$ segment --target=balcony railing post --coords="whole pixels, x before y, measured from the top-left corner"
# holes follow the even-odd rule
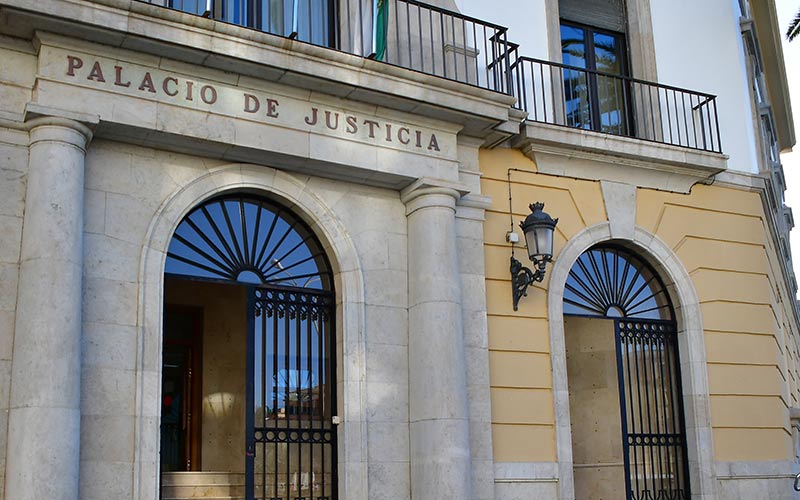
[[[716,132],[717,144],[716,152],[722,153],[721,142],[720,132],[719,125],[719,120],[717,112],[716,97],[712,97],[711,100],[714,110],[714,119]]]
[[[511,67],[510,53],[508,45],[507,32],[504,32],[503,41],[504,62],[504,66],[503,70],[505,74],[505,89],[501,89],[504,93],[511,94],[512,92],[512,77],[510,69]]]

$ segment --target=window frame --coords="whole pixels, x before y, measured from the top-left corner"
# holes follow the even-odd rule
[[[562,31],[563,27],[576,28],[583,31],[583,43],[585,67],[587,78],[587,98],[589,102],[589,118],[590,126],[587,130],[603,132],[601,118],[602,114],[598,89],[598,76],[605,74],[619,76],[624,85],[622,110],[624,115],[620,121],[620,125],[625,128],[625,132],[617,135],[630,136],[635,136],[633,100],[627,79],[632,77],[630,70],[630,57],[627,33],[614,31],[573,21],[560,17],[558,28],[559,32],[560,52],[562,64],[567,65],[564,61],[564,49]],[[619,41],[619,57],[620,73],[616,75],[606,72],[598,72],[597,68],[595,39],[596,34],[611,36]],[[563,71],[570,71],[566,67]]]

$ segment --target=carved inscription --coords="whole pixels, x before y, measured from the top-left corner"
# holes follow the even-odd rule
[[[229,109],[233,105],[229,100],[221,101],[221,88],[214,84],[195,81],[178,75],[127,67],[124,63],[111,64],[68,53],[66,57],[66,76],[89,83],[138,91],[145,95],[188,106],[199,101],[208,106],[225,106],[229,114],[238,114],[266,121],[285,120],[287,125],[298,128],[333,132],[341,136],[355,136],[375,142],[398,144],[405,148],[431,152],[440,152],[439,140],[435,133],[397,123],[359,116],[355,113],[325,108],[309,103],[305,112],[282,113],[281,106],[282,97],[272,96],[259,96],[254,93],[236,89],[239,96],[239,109]]]

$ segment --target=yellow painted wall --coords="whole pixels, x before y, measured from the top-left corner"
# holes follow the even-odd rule
[[[556,255],[569,239],[586,226],[607,220],[599,184],[536,174],[534,164],[518,151],[507,149],[481,151],[480,161],[483,174],[481,190],[492,198],[492,205],[487,211],[484,229],[493,429],[494,459],[501,462],[556,461],[555,422],[553,406],[546,294],[547,280],[530,288],[527,297],[520,302],[518,311],[513,311],[509,268],[510,246],[504,239],[510,227],[507,174],[507,168],[518,168],[525,172],[512,172],[514,225],[518,224],[530,211],[527,204],[537,200],[545,202],[547,211],[560,217],[554,241]],[[527,260],[523,252],[516,255],[519,260]]]
[[[795,376],[789,366],[795,365],[791,345],[796,343],[796,331],[788,330],[790,313],[783,301],[787,294],[782,283],[778,258],[768,233],[761,199],[758,193],[728,187],[696,185],[690,196],[639,189],[637,195],[637,224],[658,236],[672,248],[690,275],[697,291],[704,323],[712,420],[716,458],[723,461],[787,460],[793,456],[788,415],[788,407],[796,403],[795,389],[790,389],[789,381]]]
[[[793,456],[787,408],[798,405],[798,364],[797,327],[791,314],[776,252],[769,237],[759,193],[733,187],[696,185],[689,195],[637,189],[636,224],[658,236],[675,252],[691,277],[698,294],[704,323],[716,459],[722,461],[786,460]],[[513,203],[512,211],[515,227],[529,213],[528,202],[543,201],[549,214],[560,218],[555,237],[555,259],[567,241],[585,227],[608,220],[599,183],[536,173],[535,164],[516,149],[498,149],[481,151],[482,191],[493,199],[484,224],[494,450],[495,461],[557,461],[553,408],[546,293],[550,277],[530,288],[516,313],[512,309],[509,257],[512,250],[504,237],[510,226],[508,191],[508,168],[523,170],[511,172]],[[526,261],[525,254],[518,252],[517,259]]]

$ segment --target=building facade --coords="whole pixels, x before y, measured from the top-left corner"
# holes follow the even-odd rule
[[[6,500],[185,499],[616,499],[620,498],[793,499],[800,427],[797,288],[787,236],[792,225],[778,153],[795,143],[773,2],[617,0],[452,1],[360,1],[0,0],[0,224],[0,406],[0,491]],[[538,203],[558,221],[545,262],[529,262],[520,223]],[[508,267],[537,279],[523,290]]]

